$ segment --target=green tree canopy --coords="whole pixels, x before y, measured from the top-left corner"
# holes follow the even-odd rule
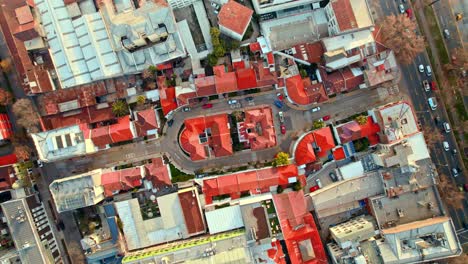
[[[290,164],[289,158],[289,154],[284,152],[279,152],[275,157],[274,161],[273,162],[273,166],[276,167],[277,167]]]

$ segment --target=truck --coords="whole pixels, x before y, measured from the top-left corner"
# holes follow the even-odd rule
[[[436,110],[437,108],[437,102],[435,97],[431,97],[428,99],[428,103],[431,109],[432,110]]]
[[[423,87],[426,92],[429,92],[431,88],[429,82],[426,80],[425,80],[421,83],[423,83]]]

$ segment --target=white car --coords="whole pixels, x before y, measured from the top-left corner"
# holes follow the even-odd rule
[[[399,10],[401,14],[405,13],[405,8],[403,4],[400,4],[399,6]]]
[[[446,141],[443,142],[443,147],[445,151],[449,151],[450,147],[449,148],[449,143]]]
[[[424,66],[425,65],[421,64],[419,66],[419,72],[423,73],[425,70]]]
[[[314,107],[316,108],[312,108],[311,111],[312,112],[316,112],[320,111],[321,108],[319,107]]]
[[[284,114],[281,110],[278,114],[280,122],[280,123],[284,123]]]
[[[230,99],[229,101],[228,99],[228,104],[231,105],[237,104],[239,102],[235,99]]]

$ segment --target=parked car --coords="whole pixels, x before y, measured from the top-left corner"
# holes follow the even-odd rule
[[[446,39],[450,38],[450,33],[448,29],[444,29],[443,32],[443,34]]]
[[[322,188],[322,185],[320,179],[316,179],[316,183],[319,188]]]
[[[431,89],[435,91],[436,89],[437,91],[437,86],[435,81],[431,81],[430,86],[431,84]]]
[[[443,147],[445,151],[449,151],[450,147],[449,148],[449,143],[446,141],[443,142]]]
[[[424,71],[424,66],[425,65],[421,64],[419,66],[419,72],[423,73]]]
[[[202,107],[204,109],[209,109],[213,107],[213,104],[209,103],[205,104],[203,104]]]
[[[443,126],[444,130],[446,133],[450,133],[451,132],[451,128],[449,123],[448,122],[444,122]]]
[[[427,65],[426,68],[426,75],[430,77],[432,75],[432,71],[430,65]]]
[[[33,171],[33,169],[31,168],[29,168],[27,169],[28,175],[32,175]]]
[[[459,21],[463,19],[463,14],[461,13],[457,13],[456,16],[456,21]]]
[[[315,191],[320,189],[321,188],[317,185],[315,185],[309,188],[310,193],[311,193]]]
[[[399,10],[401,14],[405,13],[405,8],[403,4],[400,4],[399,6]]]
[[[42,168],[44,165],[42,161],[41,160],[37,160],[37,164],[39,168]]]
[[[428,103],[431,109],[432,110],[436,110],[437,108],[437,102],[435,97],[431,97],[428,99]]]
[[[279,109],[283,108],[284,105],[282,101],[278,100],[275,100],[274,102],[275,106],[279,108]]]
[[[459,173],[458,169],[456,168],[452,168],[452,173],[453,177],[457,177]]]
[[[315,107],[311,109],[311,112],[316,112],[320,111],[321,108],[319,107]]]
[[[282,94],[281,93],[277,93],[276,95],[278,99],[278,100],[283,101],[284,98]]]
[[[278,115],[279,117],[280,123],[284,123],[284,114],[281,110],[279,113],[278,111]]]
[[[330,172],[329,175],[330,179],[334,182],[337,182],[338,181],[338,177],[337,176],[334,172]]]
[[[229,101],[228,99],[228,104],[231,105],[237,104],[239,102],[235,99],[230,99]]]
[[[430,91],[431,88],[429,82],[427,80],[423,80],[422,84],[423,82],[423,87],[426,92]]]
[[[468,191],[468,184],[464,184],[464,189],[467,193]]]
[[[407,8],[405,12],[406,12],[408,18],[412,19],[413,15],[413,12],[411,8]]]
[[[284,134],[282,135],[286,134],[286,126],[283,124],[280,125],[281,133],[282,134]]]
[[[182,110],[184,112],[188,112],[192,109],[190,107],[186,106],[187,107],[183,107]]]
[[[452,149],[452,154],[455,155],[457,154],[457,149],[455,148]]]
[[[437,115],[434,119],[434,120],[436,124],[437,125],[441,123],[441,118],[438,116]]]
[[[174,119],[172,119],[167,122],[167,123],[170,128],[173,124],[174,122]]]
[[[251,96],[247,97],[244,99],[248,102],[252,101],[255,99]]]
[[[324,121],[328,121],[331,117],[330,115],[325,115],[327,116],[322,117],[323,122]]]

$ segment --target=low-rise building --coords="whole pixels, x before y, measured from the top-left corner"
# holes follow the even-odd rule
[[[251,19],[252,17],[253,11],[247,7],[233,0],[232,0],[222,6],[218,15],[218,21],[221,32],[226,35],[236,40],[241,41],[250,24]]]
[[[56,210],[59,212],[67,211],[95,205],[105,199],[103,186],[101,184],[101,178],[102,170],[100,169],[69,177],[55,180],[50,184],[49,189],[55,203]]]
[[[328,23],[329,33],[331,36],[340,34],[344,32],[357,30],[361,28],[367,28],[373,26],[373,22],[369,7],[368,8],[367,0],[331,0],[327,6],[325,6],[325,10],[328,18]]]
[[[287,9],[291,9],[295,7],[302,6],[311,5],[311,4],[315,7],[313,8],[318,8],[320,0],[301,0],[297,1],[291,0],[253,0],[252,3],[257,14],[264,14],[283,10]]]

